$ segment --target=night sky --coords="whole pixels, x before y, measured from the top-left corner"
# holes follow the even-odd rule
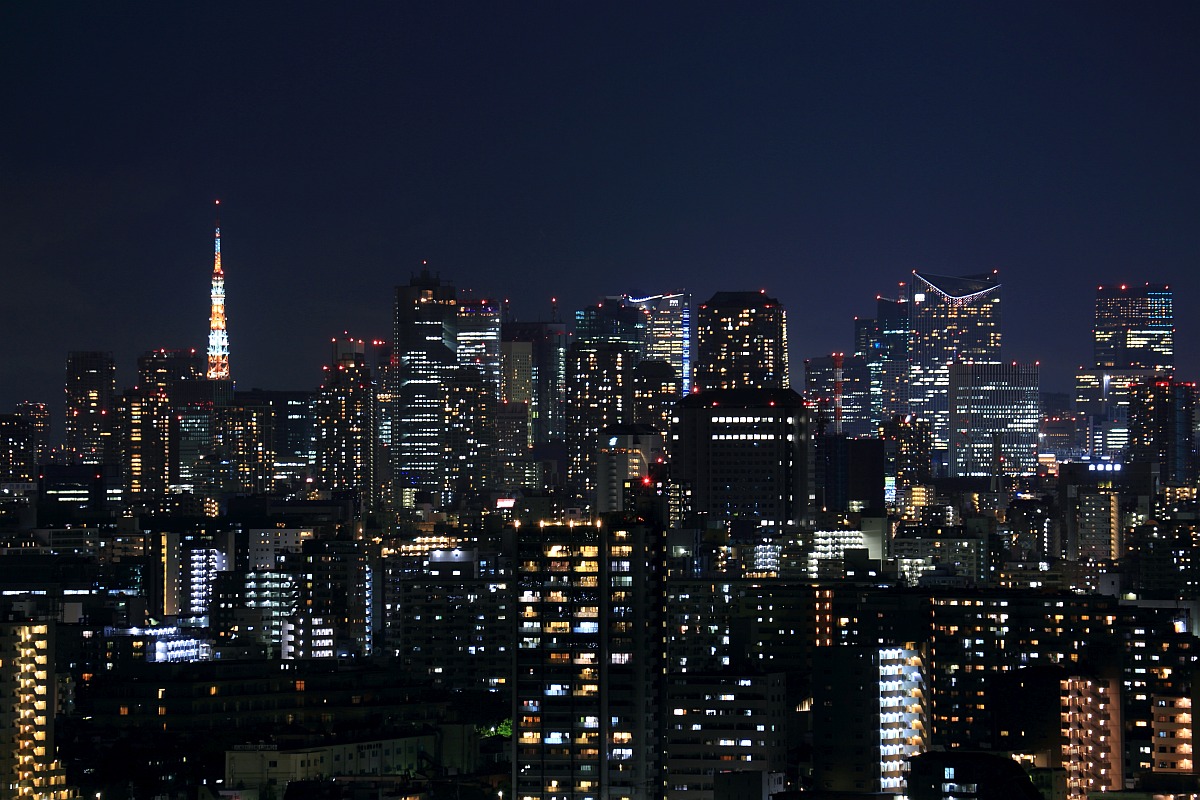
[[[1096,283],[1162,281],[1175,288],[1180,377],[1200,379],[1195,313],[1200,291],[1200,3],[1039,2],[658,3],[102,4],[29,2],[0,7],[0,215],[1,412],[24,398],[50,402],[60,426],[65,356],[69,349],[114,350],[122,386],[133,383],[136,354],[152,347],[206,347],[214,198],[220,198],[233,375],[240,388],[315,388],[333,336],[389,337],[392,293],[423,261],[461,289],[510,298],[519,319],[547,318],[552,294],[566,313],[607,294],[689,288],[700,302],[717,290],[765,289],[788,306],[796,382],[802,357],[852,349],[852,322],[914,269],[950,275],[1001,270],[1006,358],[1042,361],[1044,388],[1067,389],[1075,367],[1091,360],[1091,315]]]

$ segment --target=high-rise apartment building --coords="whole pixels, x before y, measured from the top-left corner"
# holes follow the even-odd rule
[[[675,675],[670,678],[667,693],[669,710],[666,737],[667,769],[667,800],[711,800],[717,796],[716,785],[723,773],[737,772],[764,773],[782,780],[786,762],[786,702],[785,675],[781,673],[742,673],[732,671],[723,673]]]
[[[680,380],[676,371],[671,364],[660,360],[646,360],[635,366],[632,378],[633,409],[632,421],[639,424],[652,426],[661,432],[668,430],[673,405],[680,399]]]
[[[458,303],[456,289],[424,269],[406,285],[396,287],[391,365],[393,403],[391,456],[393,484],[393,502],[400,506],[413,506],[418,493],[426,493],[438,505],[442,503],[443,433],[445,425],[445,391],[450,376],[457,367],[458,325]]]
[[[30,420],[17,414],[0,414],[0,483],[33,483],[37,477],[36,453]]]
[[[782,303],[763,292],[719,292],[698,308],[696,316],[697,354],[695,366],[695,386],[702,391],[713,389],[787,389],[790,384],[786,315]]]
[[[486,491],[495,485],[497,460],[496,445],[497,400],[494,387],[480,370],[471,366],[463,366],[454,371],[448,380],[445,410],[446,416],[442,497],[447,504],[458,506],[470,501],[478,502]]]
[[[978,476],[991,477],[1029,475],[1036,472],[1040,421],[1038,364],[955,362],[949,367],[949,473],[955,477]]]
[[[117,432],[120,445],[120,462],[124,488],[127,497],[143,502],[160,498],[167,493],[169,482],[170,448],[170,433],[172,418],[172,409],[165,391],[139,388],[126,391],[119,396],[116,411]]]
[[[517,533],[515,581],[516,585],[513,732],[515,744],[512,781],[513,797],[525,800],[651,800],[664,796],[662,752],[664,646],[662,574],[664,532],[641,525],[625,525],[611,521],[561,526],[521,526]]]
[[[78,463],[95,464],[114,462],[115,394],[115,362],[111,352],[89,351],[70,351],[67,356],[66,371],[66,410],[64,427],[65,445],[70,458]]]
[[[900,646],[865,647],[853,646],[819,647],[814,650],[813,708],[814,758],[814,783],[819,790],[905,795],[908,759],[929,750],[929,727],[925,662],[916,642]]]
[[[314,399],[315,447],[314,478],[316,488],[333,491],[351,490],[357,492],[362,508],[369,510],[376,508],[375,451],[374,388],[370,369],[366,362],[364,340],[334,339],[331,363],[325,367],[325,377]]]
[[[950,365],[957,361],[999,361],[1001,353],[1000,302],[1000,285],[996,273],[959,277],[949,277],[914,272],[909,305],[909,410],[915,417],[930,420],[934,455],[948,450],[950,432],[948,398]]]
[[[212,409],[212,433],[211,446],[216,468],[216,489],[219,495],[227,496],[241,494],[264,494],[274,489],[275,454],[273,450],[275,414],[269,406],[242,404],[218,405]]]
[[[54,721],[56,713],[53,625],[49,622],[9,621],[0,623],[0,717],[0,782],[5,797],[45,800],[67,800],[76,794],[66,786],[66,774],[55,756]]]

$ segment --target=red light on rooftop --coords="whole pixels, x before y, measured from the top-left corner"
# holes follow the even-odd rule
[[[647,476],[642,478],[642,485],[645,486],[650,486],[652,482],[651,478]]]

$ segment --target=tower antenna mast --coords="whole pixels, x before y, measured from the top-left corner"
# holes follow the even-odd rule
[[[226,380],[230,379],[229,360],[229,349],[225,309],[224,273],[222,268],[219,211],[220,200],[215,200],[217,213],[214,242],[214,259],[211,288],[210,328],[207,355],[208,364],[207,375],[208,380]]]

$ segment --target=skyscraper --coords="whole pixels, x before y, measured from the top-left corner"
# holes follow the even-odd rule
[[[558,322],[504,322],[502,326],[502,401],[510,403],[528,403],[532,441],[536,444],[563,441],[566,435],[565,414],[567,329],[565,324]]]
[[[501,329],[500,304],[494,300],[484,299],[460,299],[458,305],[457,336],[457,355],[459,365],[473,367],[479,371],[485,385],[498,397],[501,378]]]
[[[376,506],[374,396],[370,367],[366,364],[364,340],[346,339],[333,339],[331,363],[325,367],[325,377],[314,401],[315,443],[314,477],[319,488],[335,491],[353,490],[357,492],[363,508],[370,510]]]
[[[625,296],[608,296],[598,303],[576,311],[575,335],[578,341],[589,344],[602,344],[607,343],[620,344],[632,351],[638,360],[645,358],[649,331],[649,314],[644,308],[627,303]]]
[[[1194,479],[1196,472],[1196,459],[1194,447],[1194,423],[1196,399],[1196,384],[1166,379],[1132,386],[1129,420],[1129,442],[1126,461],[1130,463],[1147,462],[1157,464],[1161,481],[1166,485],[1185,485]]]
[[[806,410],[800,396],[789,389],[742,389],[693,393],[676,404],[670,441],[673,480],[678,481],[683,503],[681,511],[683,527],[702,527],[707,524],[735,522],[774,529],[801,524],[810,510],[809,448]]]
[[[479,501],[484,491],[494,486],[496,471],[496,396],[493,385],[476,366],[462,366],[452,372],[446,387],[446,425],[444,433],[444,459],[442,495],[446,503],[461,507],[468,501]]]
[[[640,297],[626,297],[626,302],[642,309],[646,315],[645,358],[649,360],[664,361],[672,366],[680,382],[682,395],[690,393],[692,385],[692,346],[693,342],[692,297],[689,292],[681,291]]]
[[[951,365],[949,389],[949,466],[951,477],[974,476],[1029,475],[1036,472],[1040,421],[1039,392],[1039,368],[1037,364],[969,363],[958,362]]]
[[[806,359],[804,363],[805,379],[805,396],[815,412],[818,428],[824,432],[854,438],[877,435],[878,425],[872,422],[870,370],[864,358],[836,353],[828,356]]]
[[[416,501],[417,493],[428,493],[436,505],[441,504],[446,387],[457,362],[458,305],[456,289],[424,269],[407,284],[396,287],[391,370],[393,407],[391,448],[394,504],[411,507]]]
[[[664,796],[661,756],[662,686],[665,658],[660,630],[663,588],[660,564],[663,558],[663,532],[643,525],[629,526],[611,522],[565,526],[521,526],[514,555],[517,608],[513,722],[514,748],[512,786],[515,798],[534,800],[650,800]]]
[[[211,285],[210,327],[208,343],[208,365],[207,376],[209,380],[230,380],[229,355],[229,346],[225,308],[225,298],[224,275],[221,259],[220,225],[218,220],[215,230],[214,245],[214,260]],[[215,204],[219,206],[219,199]]]
[[[908,285],[902,281],[896,298],[877,297],[877,310],[875,318],[855,320],[855,355],[864,358],[870,378],[870,418],[874,428],[895,417],[908,414],[908,352],[910,335]]]
[[[1136,369],[1171,370],[1174,366],[1174,329],[1173,294],[1168,285],[1147,283],[1137,288],[1126,284],[1098,286],[1096,295],[1094,335],[1094,366],[1099,369]]]
[[[18,417],[28,420],[34,449],[35,464],[45,464],[50,458],[50,413],[46,403],[29,401],[23,401],[16,405],[15,412]]]
[[[1118,457],[1129,444],[1131,395],[1134,387],[1171,379],[1174,367],[1173,337],[1174,333],[1173,294],[1165,284],[1147,284],[1138,287],[1123,284],[1098,287],[1095,301],[1094,336],[1094,362],[1091,369],[1079,369],[1076,378],[1076,405],[1080,411],[1090,416],[1092,434],[1089,450],[1096,456]]]
[[[37,477],[36,453],[30,420],[18,414],[0,414],[0,483],[33,483]]]
[[[97,464],[114,462],[115,453],[112,448],[114,423],[115,363],[111,352],[89,351],[70,351],[67,356],[66,373],[66,411],[64,428],[65,444],[70,458],[78,463]]]
[[[568,453],[567,478],[571,487],[589,496],[595,491],[596,471],[596,457],[601,433],[610,426],[633,423],[633,371],[638,359],[627,345],[614,342],[590,345],[576,340],[568,351],[567,418],[567,447]]]
[[[949,446],[948,394],[950,365],[956,361],[999,361],[1001,353],[1000,304],[1000,285],[996,273],[959,277],[949,277],[914,272],[910,302],[909,407],[913,416],[930,421],[934,452],[944,454]]]
[[[65,772],[57,757],[54,736],[54,724],[56,708],[56,683],[54,669],[54,623],[26,621],[7,621],[0,623],[0,685],[4,686],[3,698],[0,703],[0,770],[8,797],[35,798],[39,800],[65,800],[77,796],[75,790],[67,786]]]
[[[780,302],[762,292],[744,292],[719,292],[697,309],[697,357],[695,367],[695,385],[699,390],[751,388],[760,389],[787,389],[790,385],[786,315]]]
[[[176,350],[161,348],[143,353],[138,359],[138,388],[164,392],[176,405],[190,401],[193,397],[179,391],[183,384],[190,384],[205,378],[204,359],[195,349],[180,349]]]

